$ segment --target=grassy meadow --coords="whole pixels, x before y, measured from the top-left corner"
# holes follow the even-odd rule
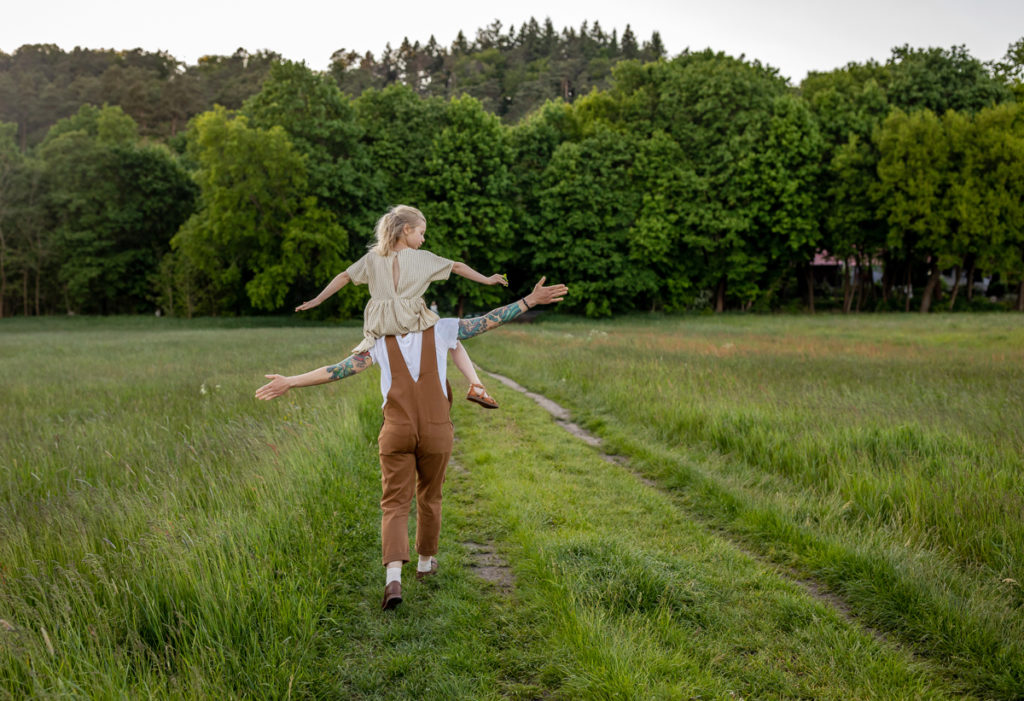
[[[621,466],[567,433],[531,401],[490,381],[502,409],[490,413],[457,399],[453,416],[457,440],[446,489],[440,575],[420,584],[406,571],[402,607],[382,613],[376,434],[380,424],[378,371],[264,403],[251,399],[265,372],[301,372],[343,358],[360,337],[359,328],[240,320],[106,319],[3,320],[0,338],[0,698],[71,696],[94,698],[1016,698],[1024,695],[1024,477],[1024,319],[1011,315],[941,316],[633,318],[601,323],[556,319],[499,329],[467,344],[475,361],[561,403],[621,457]],[[483,578],[484,564],[507,570],[508,585]],[[846,613],[794,580],[804,580],[838,598]]]

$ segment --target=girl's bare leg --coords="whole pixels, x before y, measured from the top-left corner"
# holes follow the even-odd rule
[[[493,409],[498,408],[498,404],[494,398],[489,395],[481,382],[467,353],[461,343],[457,343],[456,347],[450,351],[452,359],[456,366],[470,382],[470,388],[466,398],[486,408]]]
[[[482,385],[473,365],[473,364],[464,348],[463,344],[457,342],[456,347],[450,351],[452,359],[455,365],[471,384],[478,384]]]

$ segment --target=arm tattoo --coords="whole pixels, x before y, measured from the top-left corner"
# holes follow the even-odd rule
[[[497,327],[511,320],[524,313],[519,301],[494,310],[480,317],[461,319],[459,323],[458,340],[468,339]]]
[[[326,368],[328,372],[331,376],[332,380],[340,380],[360,372],[372,364],[372,359],[369,353],[365,351],[358,354],[352,355],[340,362]]]

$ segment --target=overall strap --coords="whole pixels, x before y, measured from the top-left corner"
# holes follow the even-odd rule
[[[406,364],[396,339],[393,335],[387,335],[385,339],[393,385],[401,375],[401,379],[410,383],[415,383]]]
[[[434,326],[422,331],[422,343],[420,365],[420,381],[426,376],[438,377]]]

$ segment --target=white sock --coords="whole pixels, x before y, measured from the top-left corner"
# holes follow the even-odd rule
[[[417,566],[417,571],[422,572],[427,572],[431,571],[431,567],[433,556],[427,555],[428,556],[420,555]]]
[[[386,585],[387,585],[394,581],[401,582],[401,567],[386,568]]]

